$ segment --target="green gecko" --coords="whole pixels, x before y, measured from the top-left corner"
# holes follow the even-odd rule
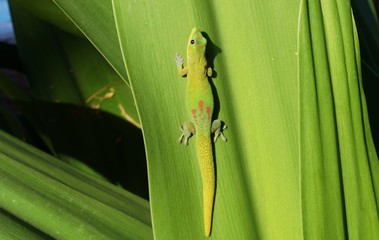
[[[188,115],[191,120],[184,123],[180,128],[182,134],[179,139],[179,143],[188,144],[188,140],[192,135],[196,135],[196,151],[201,171],[203,186],[203,197],[204,219],[205,234],[208,238],[211,233],[212,218],[215,193],[215,170],[212,149],[211,134],[214,133],[213,141],[215,142],[220,135],[224,142],[227,140],[221,131],[226,130],[226,125],[223,125],[221,121],[217,119],[212,122],[212,116],[214,108],[214,101],[211,86],[207,78],[212,76],[212,69],[208,67],[205,55],[207,40],[202,35],[199,29],[193,28],[191,32],[187,47],[187,67],[183,68],[183,58],[180,54],[176,53],[176,63],[179,75],[182,76],[187,75],[186,102],[186,110]]]

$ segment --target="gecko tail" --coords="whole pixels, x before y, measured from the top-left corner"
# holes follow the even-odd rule
[[[204,211],[204,220],[205,236],[208,237],[210,236],[212,227],[212,223],[214,199],[214,189],[210,191],[209,189],[203,189],[203,193]]]
[[[212,151],[212,146],[210,136],[201,136],[197,135],[196,147],[201,171],[203,187],[203,200],[204,222],[205,234],[208,238],[210,236],[212,228],[212,223],[214,202],[215,192],[215,172],[213,156]]]

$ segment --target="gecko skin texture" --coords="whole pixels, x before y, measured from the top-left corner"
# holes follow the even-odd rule
[[[205,55],[207,40],[202,35],[200,29],[193,28],[191,32],[187,47],[187,67],[183,67],[184,61],[182,55],[176,54],[176,61],[178,72],[180,76],[187,76],[186,101],[186,111],[190,120],[184,123],[180,127],[182,134],[179,139],[179,143],[188,144],[188,138],[196,134],[196,150],[202,177],[203,187],[203,199],[205,235],[209,237],[211,233],[213,209],[215,193],[215,174],[214,161],[213,157],[211,135],[214,134],[213,140],[215,143],[220,135],[224,142],[226,139],[222,132],[226,127],[221,121],[217,119],[212,122],[212,116],[214,108],[214,101],[210,84],[207,78],[212,76],[212,69],[208,67]]]

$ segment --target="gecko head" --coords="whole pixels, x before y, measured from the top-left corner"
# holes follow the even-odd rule
[[[196,53],[201,54],[203,55],[205,53],[207,41],[203,36],[201,33],[200,29],[198,29],[195,27],[194,27],[191,32],[190,37],[188,43],[187,49],[188,53]]]

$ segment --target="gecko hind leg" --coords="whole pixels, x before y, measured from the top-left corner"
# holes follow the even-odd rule
[[[214,133],[214,137],[213,140],[215,143],[220,135],[222,140],[222,141],[226,142],[227,140],[223,133],[224,130],[227,129],[227,125],[224,124],[221,120],[217,119],[213,121],[211,128],[211,133]]]
[[[183,123],[179,128],[182,133],[178,140],[179,143],[183,143],[184,145],[188,145],[188,140],[193,134],[194,136],[196,132],[195,127],[195,125],[191,122],[188,121],[188,122]]]
[[[208,67],[207,70],[207,75],[208,77],[212,77],[213,72],[212,68]]]

